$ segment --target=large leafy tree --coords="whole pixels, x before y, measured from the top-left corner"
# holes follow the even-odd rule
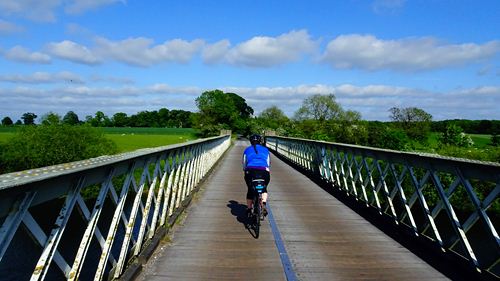
[[[169,127],[168,124],[170,113],[170,111],[166,108],[161,108],[158,112],[158,118],[159,118],[158,122],[160,127]]]
[[[355,111],[345,111],[337,101],[333,94],[324,95],[316,94],[305,99],[302,105],[295,114],[295,118],[298,122],[299,129],[302,133],[301,137],[333,141],[353,143],[361,143],[366,135],[366,130],[361,126],[354,126],[361,118],[360,113]]]
[[[1,122],[3,124],[1,125],[8,126],[13,125],[13,122],[11,118],[7,116],[8,117],[4,117]]]
[[[57,125],[61,124],[61,116],[53,112],[50,112],[42,116],[41,121],[42,124],[45,125]]]
[[[87,123],[89,123],[94,127],[102,127],[111,126],[111,121],[108,116],[107,116],[101,111],[97,111],[94,116],[95,117],[89,116],[86,117]]]
[[[216,134],[221,129],[230,129],[236,132],[245,133],[248,128],[248,119],[253,113],[253,109],[247,105],[245,99],[233,93],[225,93],[220,90],[213,90],[202,93],[196,100],[196,104],[199,110],[199,112],[196,117],[196,126],[201,129],[203,134],[206,135]]]
[[[129,122],[129,118],[126,113],[120,112],[113,114],[112,120],[113,126],[118,127],[123,127],[128,126]]]
[[[252,107],[248,106],[245,99],[238,95],[234,93],[226,93],[232,100],[238,111],[241,118],[245,119],[251,117],[254,113],[254,111]]]
[[[62,124],[72,125],[76,125],[80,123],[78,116],[75,112],[71,111],[68,111],[63,118],[62,122],[64,123]]]
[[[344,113],[341,106],[336,102],[336,98],[333,94],[325,95],[316,94],[309,97],[304,100],[302,105],[296,113],[295,118],[299,120],[306,120],[310,119],[322,122],[329,120],[336,120],[341,119]]]
[[[389,109],[390,115],[389,117],[400,127],[403,129],[410,138],[420,141],[425,141],[430,131],[431,124],[432,120],[432,115],[428,113],[422,109],[414,107],[401,108],[394,107]]]
[[[158,127],[160,126],[159,122],[158,111],[141,111],[136,114],[131,116],[130,119],[130,125],[134,127]]]
[[[276,106],[272,106],[265,109],[260,113],[258,117],[259,123],[261,123],[264,128],[273,130],[278,131],[279,134],[282,134],[289,125],[290,121],[289,119],[281,109]]]
[[[192,113],[188,111],[182,110],[171,110],[169,113],[169,117],[166,124],[168,126],[166,127],[186,128],[191,127],[192,123],[191,121],[191,117]]]
[[[36,114],[29,112],[27,112],[22,115],[21,119],[23,119],[24,125],[34,125],[35,118],[36,119],[38,116]]]

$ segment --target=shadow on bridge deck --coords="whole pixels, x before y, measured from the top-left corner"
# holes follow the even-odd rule
[[[443,280],[447,278],[322,189],[317,186],[308,178],[274,157],[272,161],[271,183],[269,187],[270,203],[275,220],[297,277],[301,280]],[[254,239],[244,226],[243,221],[246,188],[243,180],[241,168],[241,154],[247,142],[238,142],[229,151],[217,169],[204,184],[202,192],[196,203],[188,209],[188,214],[183,224],[173,234],[172,243],[158,250],[137,280],[163,280],[168,279],[191,280],[286,280],[283,268],[268,221],[264,221],[259,239]]]

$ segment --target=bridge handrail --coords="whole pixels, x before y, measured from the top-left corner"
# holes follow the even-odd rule
[[[87,280],[91,275],[94,280],[116,278],[120,276],[131,259],[137,256],[159,229],[167,225],[169,220],[190,196],[194,189],[228,148],[231,141],[230,135],[226,135],[157,148],[143,149],[128,153],[102,157],[14,173],[0,175],[0,270],[7,268],[14,263],[12,254],[19,246],[15,236],[23,232],[33,238],[33,242],[23,240],[22,243],[34,243],[41,251],[41,255],[37,255],[33,263],[37,265],[25,277],[35,280],[51,279],[61,273],[65,279],[78,280],[84,270]],[[66,229],[76,224],[75,220],[83,220],[85,231],[76,237],[64,235]],[[98,263],[90,262],[87,255],[92,247],[94,252],[98,249],[101,253]],[[43,221],[52,215],[55,221],[46,226]],[[49,268],[57,268],[59,273],[50,272]],[[111,210],[112,214],[104,214],[104,209]]]
[[[410,230],[414,237],[423,237],[430,240],[447,253],[466,259],[474,269],[487,275],[500,276],[500,240],[497,230],[500,224],[500,164],[440,156],[423,153],[414,153],[303,139],[272,136],[267,136],[266,141],[267,147],[291,162],[313,174],[332,187],[342,192],[367,208],[375,209],[381,216],[388,217],[397,225]]]

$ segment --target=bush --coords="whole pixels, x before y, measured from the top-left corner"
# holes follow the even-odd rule
[[[491,138],[491,145],[496,147],[500,146],[500,135],[496,134],[493,134]]]
[[[463,133],[463,130],[459,127],[455,125],[452,124],[447,126],[445,132],[441,135],[440,140],[440,142],[446,145],[452,145],[462,147],[470,147],[474,144],[471,138]]]
[[[97,129],[86,126],[52,125],[42,125],[40,126],[25,126],[18,130],[10,140],[1,147],[0,151],[0,173],[10,172],[41,167],[80,160],[96,157],[101,155],[117,153],[117,148],[115,143],[110,140],[106,139],[103,132]]]
[[[410,143],[410,139],[403,130],[399,129],[391,128],[383,124],[377,123],[371,123],[368,127],[368,140],[367,145],[370,146],[387,149],[398,150],[402,151],[407,149]]]

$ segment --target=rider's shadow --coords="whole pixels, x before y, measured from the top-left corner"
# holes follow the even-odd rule
[[[247,222],[246,213],[247,206],[243,204],[240,204],[238,201],[232,200],[231,199],[227,205],[231,210],[231,214],[236,217],[237,221],[244,225],[246,225]]]

